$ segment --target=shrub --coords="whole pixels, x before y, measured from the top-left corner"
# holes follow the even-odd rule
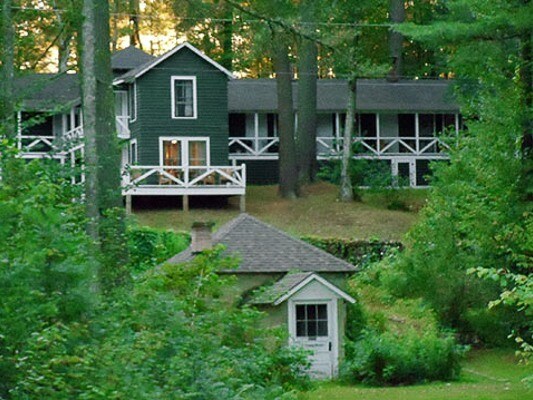
[[[304,236],[301,239],[335,256],[360,267],[363,267],[372,263],[380,260],[391,251],[395,249],[401,250],[403,246],[401,242],[394,242],[375,240],[350,240],[338,238],[324,238],[313,236]]]
[[[412,329],[402,334],[387,332],[380,333],[372,330],[364,331],[360,340],[353,342],[348,342],[346,346],[346,359],[341,368],[342,377],[351,382],[360,382],[373,385],[396,385],[438,380],[452,380],[458,377],[460,370],[460,361],[465,351],[465,347],[457,345],[453,337],[449,334],[439,334],[431,330],[421,334]]]
[[[185,249],[189,245],[190,238],[187,233],[179,233],[169,230],[156,229],[148,227],[130,226],[127,230],[127,238],[130,257],[130,261],[131,269],[137,272],[142,272],[166,260]]]

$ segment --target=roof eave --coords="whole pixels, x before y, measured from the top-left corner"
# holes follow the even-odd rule
[[[325,279],[314,273],[292,288],[285,294],[271,303],[275,306],[277,306],[285,301],[291,297],[306,286],[312,281],[315,280],[322,284],[340,297],[352,304],[353,304],[357,301],[352,297]]]

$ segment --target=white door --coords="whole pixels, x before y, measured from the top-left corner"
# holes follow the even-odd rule
[[[336,350],[335,332],[337,331],[335,323],[333,301],[315,302],[311,303],[301,302],[292,302],[290,316],[290,330],[292,343],[312,352],[309,358],[311,363],[310,374],[316,378],[330,378],[334,375],[336,360],[335,354]]]

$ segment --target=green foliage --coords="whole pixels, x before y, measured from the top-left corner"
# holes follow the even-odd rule
[[[136,280],[104,293],[99,289],[95,259],[100,257],[87,235],[83,203],[71,201],[79,194],[62,175],[59,164],[4,157],[1,161],[3,178],[0,182],[0,240],[3,244],[0,251],[0,398],[13,399],[43,398],[50,399],[184,399],[285,399],[294,398],[294,391],[308,386],[306,353],[287,347],[287,338],[278,331],[264,330],[259,322],[263,314],[248,307],[237,307],[226,295],[233,281],[217,271],[234,267],[237,260],[220,258],[221,248],[201,255],[188,264],[164,265],[138,274]],[[127,234],[131,246],[141,245],[133,257],[141,266],[131,265],[134,272],[147,269],[186,245],[187,239],[181,235],[132,227]]]
[[[90,242],[84,231],[83,207],[78,203],[73,203],[72,198],[79,194],[62,176],[62,169],[51,161],[44,169],[41,162],[28,162],[8,156],[1,160],[2,178],[0,182],[0,254],[0,290],[2,297],[0,306],[0,397],[5,398],[11,388],[19,386],[22,376],[29,380],[38,378],[31,371],[41,365],[28,363],[27,358],[33,354],[36,346],[41,346],[40,362],[49,363],[54,362],[43,354],[48,348],[40,338],[52,335],[53,327],[84,320],[94,301],[89,289],[93,286],[93,266],[90,255]]]
[[[301,239],[333,255],[361,268],[363,268],[369,264],[382,259],[388,253],[394,249],[401,250],[403,246],[401,242],[393,242],[374,240],[350,240],[338,238],[325,238],[313,236],[304,236]]]
[[[464,351],[462,347],[457,345],[453,336],[429,331],[421,334],[412,329],[401,334],[386,332],[377,332],[366,329],[358,341],[348,343],[346,350],[346,361],[343,365],[342,376],[347,380],[353,382],[361,382],[374,385],[389,385],[410,384],[427,381],[456,379],[460,371],[460,361]]]
[[[135,272],[143,272],[166,260],[185,249],[188,245],[190,240],[187,233],[179,233],[169,230],[156,229],[148,227],[135,225],[132,225],[127,228],[126,234],[130,257],[130,263],[131,269]]]
[[[409,185],[408,179],[399,177],[393,182],[389,162],[381,160],[351,159],[349,166],[349,174],[354,192],[355,198],[361,199],[361,188],[367,188],[368,192],[379,195],[385,199],[387,209],[394,210],[409,211],[408,205],[403,198],[403,192],[397,188],[408,187]],[[341,164],[339,160],[332,160],[327,162],[323,163],[317,175],[319,179],[338,185],[340,184],[341,168]]]
[[[359,382],[375,385],[398,385],[437,380],[450,380],[457,378],[460,368],[459,362],[466,348],[458,345],[455,338],[451,333],[441,331],[434,312],[418,299],[403,299],[394,297],[383,283],[384,275],[383,271],[397,256],[397,252],[392,252],[382,259],[369,265],[349,281],[348,290],[353,297],[360,300],[354,305],[348,307],[346,329],[346,357],[341,369],[341,377],[350,382]]]
[[[531,19],[531,7],[522,1],[448,1],[438,22],[424,26],[407,26],[402,30],[410,36],[446,53],[449,67],[459,77],[456,92],[468,129],[460,134],[450,152],[450,164],[435,167],[430,196],[419,223],[409,234],[406,249],[387,273],[386,284],[395,295],[423,299],[434,308],[442,324],[457,329],[464,339],[471,341],[504,341],[503,331],[520,333],[519,340],[528,348],[531,335],[531,284],[527,278],[531,273],[532,208],[526,196],[530,188],[531,154],[523,153],[520,145],[524,134],[524,121],[531,119],[526,99],[530,90],[524,78],[531,61],[521,49],[526,45],[523,34],[531,40],[526,21]],[[482,310],[489,304],[514,304],[515,310],[503,307],[488,314]],[[489,315],[499,320],[489,325]]]

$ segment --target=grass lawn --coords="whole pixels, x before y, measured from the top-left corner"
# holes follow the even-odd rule
[[[297,236],[306,235],[316,235],[326,237],[337,237],[362,239],[375,238],[394,240],[401,238],[417,218],[417,212],[425,202],[426,190],[403,190],[394,194],[400,197],[408,207],[410,211],[398,211],[388,210],[386,206],[389,194],[364,193],[362,202],[342,203],[337,200],[338,187],[322,182],[305,188],[303,197],[293,201],[280,199],[277,195],[277,186],[251,186],[247,188],[246,204],[248,213]],[[135,209],[134,213],[140,224],[149,226],[179,230],[189,230],[193,221],[214,221],[217,227],[238,215],[238,199],[231,199],[229,205],[205,208],[194,207],[194,201],[190,212],[184,213],[179,207],[180,201],[176,198],[176,204],[170,208]]]
[[[375,388],[360,386],[349,386],[333,382],[319,384],[317,388],[300,396],[300,400],[420,400],[522,400],[533,399],[533,390],[528,390],[521,381],[524,377],[533,373],[533,366],[525,366],[517,364],[512,351],[497,350],[472,351],[463,365],[462,377],[459,381],[447,383],[435,383],[403,387]]]

